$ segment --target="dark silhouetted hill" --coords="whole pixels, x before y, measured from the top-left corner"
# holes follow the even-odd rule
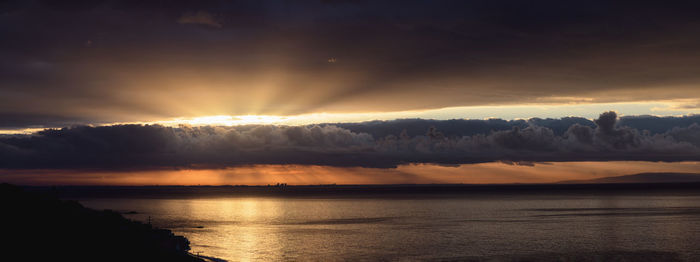
[[[558,183],[571,184],[592,184],[615,183],[673,183],[696,182],[700,182],[700,174],[688,173],[641,173],[637,174],[603,178],[588,180],[576,180],[562,181]]]
[[[204,261],[188,254],[189,242],[186,238],[174,235],[170,230],[152,228],[150,225],[129,220],[112,211],[98,211],[86,208],[73,201],[63,201],[47,194],[33,193],[27,192],[18,187],[6,184],[0,184],[0,195],[2,210],[1,220],[3,245],[2,261],[10,261],[9,257],[21,257],[18,261]]]

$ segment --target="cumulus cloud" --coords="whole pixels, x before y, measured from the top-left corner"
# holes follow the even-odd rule
[[[605,112],[595,121],[596,126],[592,127],[575,123],[560,135],[547,127],[536,125],[530,120],[527,127],[514,126],[510,129],[460,136],[446,135],[434,126],[427,128],[423,134],[410,135],[405,130],[381,138],[366,132],[357,132],[334,125],[290,126],[274,126],[270,125],[227,127],[167,127],[156,125],[122,125],[98,127],[83,126],[46,130],[30,135],[0,135],[0,168],[13,169],[74,169],[79,168],[112,169],[210,168],[260,164],[305,164],[335,166],[354,166],[387,168],[409,163],[459,164],[497,161],[519,163],[546,161],[601,161],[624,160],[671,161],[700,160],[700,126],[696,123],[686,127],[677,127],[659,135],[619,125],[615,112]],[[394,123],[390,121],[384,123],[368,123],[378,129]]]

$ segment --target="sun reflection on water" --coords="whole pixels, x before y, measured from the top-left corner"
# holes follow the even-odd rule
[[[233,261],[285,261],[289,260],[346,261],[362,261],[431,260],[519,256],[524,251],[531,252],[534,257],[558,254],[574,257],[578,254],[591,254],[607,250],[631,250],[640,256],[655,256],[659,262],[669,255],[677,254],[688,257],[687,261],[699,261],[700,255],[694,247],[700,240],[693,228],[699,227],[699,195],[626,195],[614,196],[593,194],[584,196],[575,194],[501,196],[496,194],[456,198],[402,198],[392,199],[360,198],[356,199],[292,198],[123,199],[80,201],[87,206],[98,209],[136,210],[142,221],[148,216],[154,216],[154,226],[171,229],[176,234],[185,236],[191,241],[192,252]],[[660,250],[668,253],[649,253],[648,250]]]
[[[209,227],[216,227],[217,234],[201,234],[203,243],[216,243],[219,247],[227,247],[216,251],[213,255],[210,246],[199,247],[194,244],[192,252],[202,251],[215,256],[233,258],[237,258],[237,261],[279,260],[278,256],[279,244],[277,237],[276,228],[273,223],[279,215],[279,202],[257,198],[237,199],[190,200],[199,202],[193,212],[215,217],[214,221],[228,221],[228,223],[215,223],[202,229],[206,230]]]

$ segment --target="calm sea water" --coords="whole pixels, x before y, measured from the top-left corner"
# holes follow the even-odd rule
[[[309,198],[241,197],[170,199],[152,199],[86,198],[79,201],[87,207],[139,212],[124,215],[135,220],[146,221],[150,215],[154,226],[167,228],[191,240],[193,253],[235,261],[284,261],[288,260],[345,261],[413,261],[417,260],[460,261],[464,260],[491,261],[527,260],[534,261],[700,261],[700,195],[647,195],[640,193],[623,195],[567,194],[542,195],[514,194],[501,196],[494,194],[451,197],[391,198]]]

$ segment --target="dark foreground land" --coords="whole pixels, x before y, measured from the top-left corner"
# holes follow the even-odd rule
[[[28,192],[18,187],[6,184],[0,184],[0,200],[2,211],[0,222],[2,226],[3,252],[1,260],[6,262],[11,257],[22,257],[21,261],[198,261],[204,261],[188,254],[189,242],[186,238],[174,235],[168,230],[154,228],[150,225],[129,220],[112,211],[98,211],[86,208],[73,201],[64,201],[44,193]]]

